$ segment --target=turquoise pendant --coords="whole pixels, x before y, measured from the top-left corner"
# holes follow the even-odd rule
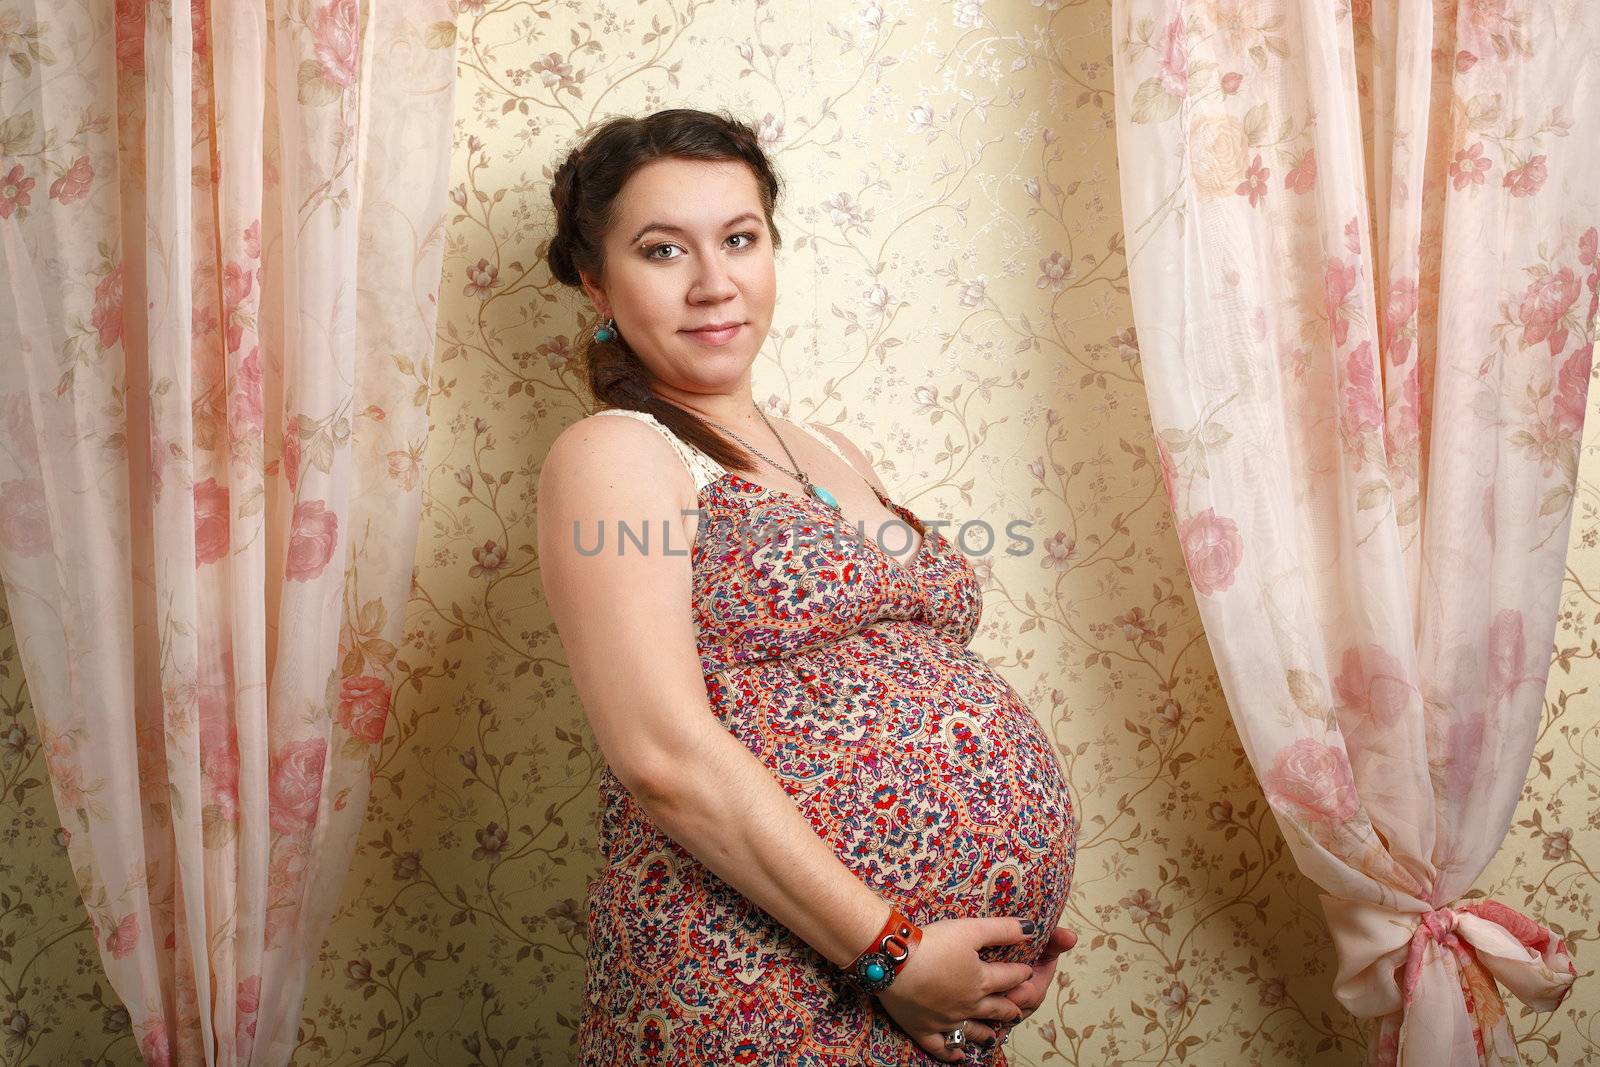
[[[841,510],[841,506],[833,494],[823,487],[811,483],[807,489],[813,497],[819,500],[827,506],[837,511]]]

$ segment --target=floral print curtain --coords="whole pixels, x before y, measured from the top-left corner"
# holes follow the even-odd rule
[[[1592,156],[1600,135],[1600,6],[1523,0],[1286,0],[1114,0],[1117,132],[1133,308],[1163,481],[1209,640],[1241,740],[1301,870],[1318,884],[1338,959],[1335,994],[1356,1016],[1373,1020],[1369,1063],[1440,1067],[1519,1063],[1500,986],[1541,1012],[1559,1006],[1577,971],[1561,937],[1510,906],[1469,892],[1505,837],[1527,774],[1548,674],[1600,299],[1600,191]]]
[[[448,0],[186,0],[182,3],[0,1],[0,457],[0,567],[66,843],[110,983],[127,1008],[148,1064],[287,1064],[294,1048],[304,986],[347,869],[393,693],[419,510],[453,103],[454,27]]]

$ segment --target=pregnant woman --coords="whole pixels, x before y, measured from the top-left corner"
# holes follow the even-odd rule
[[[587,1067],[700,1064],[811,1067],[953,1063],[1004,1065],[1004,1037],[1045,998],[1059,955],[1077,939],[1057,925],[1073,878],[1077,821],[1054,748],[1017,693],[968,646],[980,620],[981,589],[963,553],[890,497],[860,450],[837,431],[767,416],[753,399],[750,371],[773,318],[778,180],[752,129],[727,117],[679,109],[604,123],[558,167],[552,193],[558,225],[547,256],[555,279],[584,289],[602,319],[587,347],[588,385],[602,409],[565,430],[550,448],[538,486],[539,553],[545,590],[581,701],[607,765],[600,778],[602,871],[590,886],[579,1060]]]

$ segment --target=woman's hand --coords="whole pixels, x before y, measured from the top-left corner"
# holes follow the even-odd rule
[[[1040,958],[1032,967],[1032,975],[1022,983],[1001,994],[1021,1011],[1020,1016],[1008,1022],[1003,1019],[985,1019],[980,1021],[1012,1027],[1029,1016],[1040,1006],[1047,995],[1056,970],[1060,954],[1074,947],[1078,939],[1076,932],[1064,927],[1056,927],[1052,932]]]
[[[891,986],[878,994],[879,1001],[894,1021],[927,1053],[942,1062],[961,1063],[967,1059],[964,1049],[945,1049],[944,1034],[964,1024],[969,1042],[992,1039],[994,1033],[978,1019],[1017,1020],[1021,1009],[1001,994],[1031,980],[1034,969],[1025,963],[988,962],[977,953],[982,946],[1019,944],[1027,940],[1019,921],[1012,918],[960,918],[937,921],[921,928],[924,936]]]

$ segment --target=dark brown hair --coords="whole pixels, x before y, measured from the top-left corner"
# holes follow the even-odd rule
[[[620,117],[604,122],[566,156],[554,173],[551,193],[557,228],[546,253],[553,278],[567,286],[582,287],[581,272],[599,280],[604,264],[602,237],[616,221],[616,199],[627,180],[645,164],[662,158],[745,163],[756,179],[773,248],[781,248],[781,237],[772,217],[782,185],[753,128],[729,115],[690,109],[665,109],[640,118]],[[625,339],[615,334],[606,342],[595,341],[592,329],[583,329],[578,339],[590,392],[601,406],[644,411],[726,468],[748,471],[756,468],[751,456],[701,417],[655,394],[649,387],[650,373]]]

